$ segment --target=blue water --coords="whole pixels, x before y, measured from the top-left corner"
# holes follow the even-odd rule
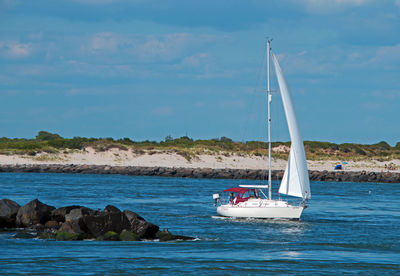
[[[400,184],[312,182],[312,200],[309,208],[305,210],[300,221],[267,221],[222,219],[216,216],[211,194],[239,184],[255,184],[259,181],[243,180],[191,179],[106,175],[38,174],[16,174],[2,173],[0,177],[0,198],[9,198],[23,205],[35,198],[57,207],[78,204],[97,209],[110,204],[139,213],[147,220],[169,230],[173,233],[197,237],[197,241],[179,242],[138,242],[58,241],[13,239],[11,232],[0,232],[0,275],[8,274],[89,275],[174,274],[263,274],[267,273],[290,274],[328,274],[335,275],[343,273],[400,274]]]

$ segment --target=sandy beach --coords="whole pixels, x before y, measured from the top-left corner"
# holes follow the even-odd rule
[[[92,165],[129,166],[158,167],[193,168],[204,168],[221,169],[225,168],[236,169],[265,169],[267,162],[267,158],[258,156],[238,156],[210,155],[202,154],[188,160],[179,154],[153,151],[140,154],[136,153],[130,149],[126,151],[114,148],[104,152],[97,152],[90,147],[85,150],[78,150],[67,153],[50,154],[48,153],[40,153],[35,156],[21,155],[0,155],[0,165],[59,164]],[[363,161],[329,160],[319,161],[315,161],[307,160],[309,170],[322,171],[333,171],[335,165],[345,161],[348,163],[343,165],[345,171],[358,171],[379,172],[388,171],[385,165],[392,163],[396,169],[390,171],[399,172],[400,160],[394,160],[382,162],[377,160]],[[286,160],[278,159],[272,159],[272,170],[284,170],[286,165]]]

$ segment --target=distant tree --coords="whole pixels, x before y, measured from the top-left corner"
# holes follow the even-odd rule
[[[395,148],[400,149],[400,142],[397,142],[395,146]]]
[[[222,142],[233,142],[233,140],[227,137],[223,136],[220,138],[221,143]]]
[[[165,138],[165,142],[169,142],[173,141],[173,137],[171,135],[167,135]]]
[[[133,144],[134,143],[130,138],[126,137],[122,138],[124,139],[117,140],[120,141],[123,143],[128,144]]]
[[[183,136],[178,139],[184,140],[193,141],[193,139],[187,136]]]
[[[388,150],[392,148],[391,147],[387,142],[383,141],[382,141],[378,143],[373,145],[373,146],[377,146],[379,148]]]
[[[48,141],[58,139],[63,139],[60,135],[53,133],[52,133],[45,131],[39,131],[38,135],[36,136],[36,140],[39,141]]]

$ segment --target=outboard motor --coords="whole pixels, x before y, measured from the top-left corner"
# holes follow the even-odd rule
[[[218,202],[219,198],[219,194],[213,194],[214,204],[214,206],[216,206]]]

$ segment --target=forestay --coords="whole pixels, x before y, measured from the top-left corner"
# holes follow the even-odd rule
[[[276,56],[272,54],[273,61],[280,89],[280,92],[284,108],[291,140],[291,147],[287,166],[279,189],[279,193],[285,194],[298,197],[302,197],[304,199],[310,199],[311,197],[309,178],[303,142],[298,125],[290,93]]]

